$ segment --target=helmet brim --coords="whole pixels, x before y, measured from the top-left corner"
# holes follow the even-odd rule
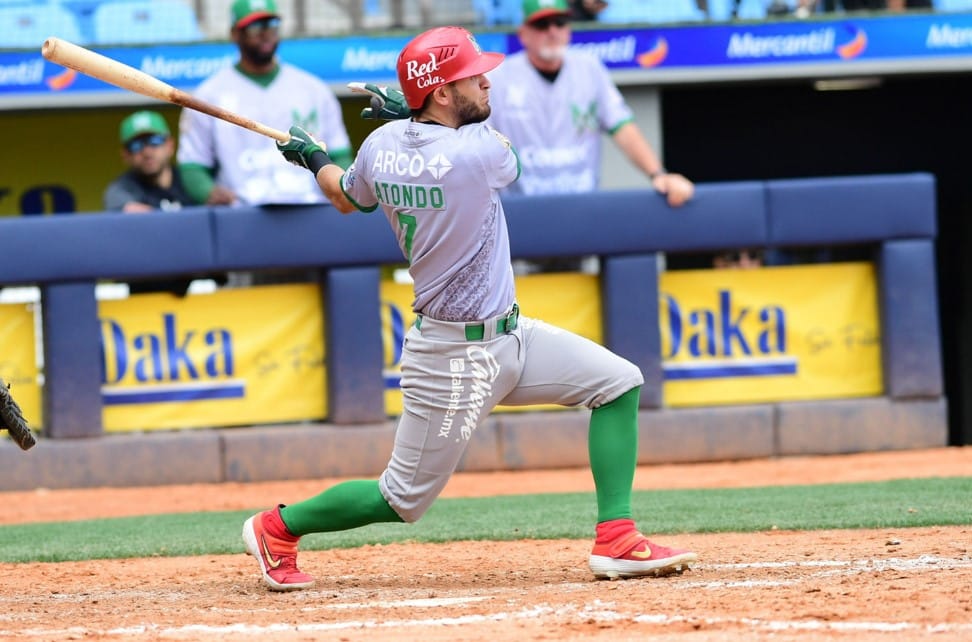
[[[501,64],[505,58],[505,54],[494,52],[484,52],[471,63],[461,71],[461,75],[455,78],[453,81],[480,75],[487,73]]]

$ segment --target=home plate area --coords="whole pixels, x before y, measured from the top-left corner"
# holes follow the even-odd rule
[[[681,575],[613,581],[593,579],[586,565],[590,542],[571,540],[418,544],[410,543],[300,553],[301,568],[319,579],[315,589],[290,593],[269,593],[261,583],[255,562],[245,555],[138,559],[52,564],[0,564],[5,580],[0,588],[0,640],[324,640],[361,641],[636,640],[724,641],[777,640],[903,641],[932,636],[938,642],[972,640],[972,526],[911,529],[751,533],[659,536],[653,540],[698,551],[701,560]]]

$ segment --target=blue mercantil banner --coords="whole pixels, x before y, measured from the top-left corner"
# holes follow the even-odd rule
[[[282,59],[319,76],[329,83],[344,84],[350,81],[393,80],[398,53],[410,39],[406,36],[392,37],[359,37],[288,40],[281,43],[279,52]],[[234,64],[238,58],[236,46],[231,43],[196,43],[188,44],[135,47],[90,48],[96,52],[135,68],[180,89],[190,90],[221,67]],[[47,61],[41,56],[39,46],[37,52],[0,52],[0,104],[5,97],[24,95],[84,94],[123,91],[111,85]],[[505,47],[505,34],[483,34],[477,38],[484,50],[503,51]]]
[[[792,20],[747,24],[711,24],[632,29],[575,29],[573,41],[576,47],[587,49],[601,58],[612,71],[642,70],[650,82],[652,70],[691,72],[695,70],[773,70],[778,74],[790,65],[795,70],[809,63],[853,70],[856,63],[874,63],[893,74],[897,62],[920,63],[931,72],[944,63],[969,59],[972,66],[972,13],[953,14],[923,14],[825,20]],[[286,40],[280,45],[281,58],[307,70],[336,86],[352,81],[394,81],[396,56],[408,40],[408,36],[365,36]],[[141,47],[93,48],[97,51],[182,89],[190,90],[216,70],[237,61],[237,50],[232,43],[198,43]],[[123,90],[44,60],[38,51],[0,51],[0,103],[31,97],[48,101],[59,95],[95,94],[109,97]],[[512,53],[521,47],[515,33],[484,33],[476,36],[484,50]]]
[[[683,69],[770,66],[776,67],[804,63],[892,62],[896,60],[933,60],[945,57],[972,57],[972,14],[942,14],[875,17],[858,19],[785,21],[740,25],[726,24],[619,31],[611,30],[574,31],[573,46],[591,51],[611,69]],[[515,34],[508,36],[507,51],[512,52],[522,48]]]

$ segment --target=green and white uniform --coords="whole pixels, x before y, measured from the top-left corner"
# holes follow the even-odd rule
[[[603,64],[594,55],[568,48],[561,68],[553,83],[541,75],[522,51],[507,57],[503,64],[489,73],[491,115],[488,122],[509,138],[519,155],[522,166],[522,177],[509,187],[509,192],[531,195],[591,192],[599,188],[602,138],[604,133],[610,134],[632,119],[632,113]]]
[[[273,139],[190,109],[184,109],[181,114],[177,159],[180,164],[194,164],[215,170],[216,183],[226,186],[246,205],[315,203],[327,202],[313,176],[281,159]],[[317,77],[289,64],[281,63],[275,77],[265,86],[244,74],[235,66],[224,68],[200,84],[193,94],[199,98],[285,132],[293,123],[301,126],[334,153],[351,149],[339,102],[328,86]]]
[[[535,319],[517,316],[507,226],[499,191],[518,179],[518,159],[507,139],[487,124],[468,124],[457,129],[412,121],[393,121],[375,130],[363,143],[355,161],[342,178],[342,190],[361,211],[382,210],[395,233],[414,282],[417,323],[406,334],[401,362],[404,405],[390,462],[379,480],[380,495],[404,521],[417,521],[444,488],[474,432],[496,405],[556,404],[599,408],[644,383],[639,368],[592,341]],[[283,513],[294,533],[305,532],[299,514],[326,514],[331,499]],[[628,423],[621,429],[624,439],[604,438],[623,450],[633,472],[634,424]],[[630,479],[618,485],[630,493]]]

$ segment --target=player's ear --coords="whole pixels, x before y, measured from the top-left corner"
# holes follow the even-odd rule
[[[451,103],[452,96],[452,88],[451,83],[449,83],[436,87],[432,93],[432,98],[438,105],[445,106]]]

